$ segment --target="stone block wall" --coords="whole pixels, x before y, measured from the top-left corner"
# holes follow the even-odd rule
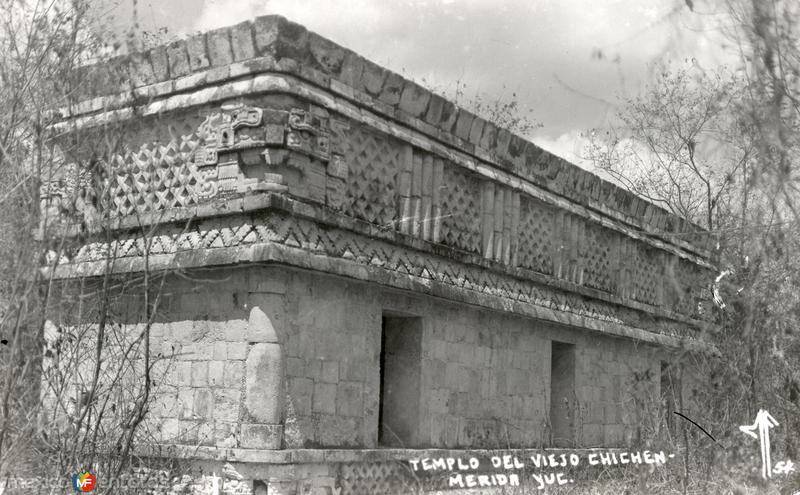
[[[187,284],[175,284],[168,287],[163,308],[165,321],[159,321],[153,325],[151,338],[154,346],[166,360],[167,373],[149,418],[161,441],[198,445],[238,446],[248,444],[250,439],[245,437],[248,429],[243,426],[245,413],[243,402],[245,391],[247,358],[255,342],[260,341],[256,329],[249,328],[246,309],[237,298],[247,294],[237,292],[233,286],[221,283],[207,283],[203,290],[197,290]]]
[[[548,333],[534,322],[488,314],[452,306],[437,311],[433,304],[428,309],[424,348],[422,395],[424,428],[431,430],[427,445],[450,447],[498,447],[544,445],[548,418],[550,359]]]
[[[633,343],[618,339],[589,338],[577,350],[578,404],[577,437],[583,447],[620,446],[629,445],[637,438],[643,438],[643,427],[653,428],[655,423],[663,418],[659,400],[660,359],[666,359],[665,355],[660,355],[651,348],[640,348]]]
[[[637,436],[636,426],[640,421],[658,421],[658,384],[660,359],[666,359],[661,350],[622,339],[588,335],[579,330],[511,316],[506,316],[460,307],[412,300],[405,308],[420,311],[427,322],[423,350],[423,365],[421,430],[426,434],[430,432],[430,441],[422,445],[455,448],[501,448],[551,445],[550,395],[551,391],[551,341],[573,343],[576,349],[575,378],[575,421],[574,444],[581,447],[618,446],[629,445]]]
[[[286,443],[288,447],[323,446],[365,447],[376,445],[378,408],[376,399],[380,388],[378,369],[380,341],[381,313],[376,303],[375,292],[365,285],[327,277],[317,277],[296,272],[284,272],[287,279],[287,312],[289,323],[286,334],[287,380],[289,399],[286,432]]]
[[[381,317],[386,314],[415,316],[422,320],[418,430],[414,447],[483,448],[548,446],[550,431],[550,356],[552,340],[575,344],[575,444],[582,446],[620,446],[636,438],[635,426],[646,414],[636,410],[648,400],[631,397],[630,391],[641,391],[651,399],[658,396],[660,350],[626,340],[589,334],[575,329],[391,290],[377,289],[374,285],[280,267],[255,267],[247,269],[217,270],[204,273],[202,285],[176,280],[166,285],[158,322],[152,326],[152,349],[166,359],[159,363],[156,401],[150,413],[148,427],[161,442],[239,448],[377,447],[380,391]],[[259,382],[248,363],[267,336],[247,319],[255,305],[268,315],[282,349],[285,397],[283,445],[277,433],[257,419],[259,408],[267,408],[269,400],[250,398]],[[639,388],[632,386],[636,380],[647,382]]]
[[[377,397],[378,375],[367,371],[377,369],[377,355],[370,350],[380,345],[380,311],[371,319],[352,304],[360,297],[331,283],[299,283],[286,270],[255,268],[210,272],[199,287],[176,280],[166,286],[159,320],[152,328],[153,349],[166,358],[163,367],[166,373],[150,417],[149,427],[161,442],[238,448],[293,448],[313,446],[368,446],[376,443],[377,406],[368,404],[363,397]],[[250,397],[260,384],[251,364],[259,345],[267,339],[262,327],[254,326],[248,316],[255,306],[267,313],[283,349],[286,424],[285,445],[275,444],[275,433],[253,419],[260,409],[270,407],[269,401],[251,402]],[[361,297],[368,301],[368,290],[361,285]]]

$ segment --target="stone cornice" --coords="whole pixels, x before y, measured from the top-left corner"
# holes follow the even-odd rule
[[[647,315],[683,326],[704,328],[707,324],[668,310],[523,269],[509,266],[428,242],[388,229],[381,229],[370,223],[354,219],[319,206],[305,203],[272,193],[201,206],[178,215],[145,219],[137,227],[129,223],[117,227],[132,229],[130,236],[123,236],[113,248],[99,242],[87,244],[73,258],[72,262],[43,269],[43,276],[58,279],[100,276],[108,270],[120,274],[148,270],[163,271],[260,263],[277,263],[380,284],[385,286],[526,316],[601,333],[674,347],[704,347],[696,338],[665,334],[639,328],[611,315],[621,307]],[[147,259],[139,252],[138,232],[155,224],[164,226],[150,237],[153,246]],[[115,251],[109,262],[106,251]]]

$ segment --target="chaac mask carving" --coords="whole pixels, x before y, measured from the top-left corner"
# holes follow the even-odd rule
[[[348,174],[342,147],[348,125],[330,118],[319,109],[272,110],[238,103],[223,105],[219,111],[209,114],[193,133],[176,137],[163,144],[156,142],[144,144],[137,150],[129,150],[111,156],[99,167],[107,171],[104,178],[98,182],[101,209],[107,210],[111,217],[150,213],[172,208],[190,207],[214,199],[263,192],[287,192],[314,201],[325,202],[324,181],[322,194],[308,194],[309,175],[321,167],[323,176],[329,176],[331,182],[344,180]],[[63,210],[62,195],[45,193],[43,203],[58,202],[60,218],[62,222],[71,215]],[[56,183],[43,185],[45,191],[56,190]]]

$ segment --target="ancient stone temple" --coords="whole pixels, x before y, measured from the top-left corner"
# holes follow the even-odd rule
[[[662,365],[675,349],[698,348],[711,311],[705,296],[714,271],[707,238],[694,226],[332,42],[282,18],[267,16],[89,67],[81,103],[62,111],[58,131],[89,134],[112,125],[124,130],[124,146],[102,157],[111,173],[100,174],[79,159],[68,188],[99,188],[103,193],[78,208],[80,242],[47,272],[59,279],[96,278],[109,271],[122,280],[145,272],[166,274],[150,345],[166,363],[147,422],[169,452],[218,473],[235,470],[237,493],[316,493],[313,487],[328,486],[344,493],[399,493],[386,487],[406,482],[399,461],[423,457],[434,448],[460,455],[479,449],[621,447],[635,441],[645,413],[631,391],[642,390],[657,403],[671,382],[662,376]],[[42,206],[53,210],[68,193],[45,185]],[[97,218],[111,219],[111,228],[97,229]],[[120,314],[142,302],[130,297]]]

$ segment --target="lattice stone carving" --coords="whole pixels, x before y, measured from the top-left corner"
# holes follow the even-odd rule
[[[165,145],[154,143],[144,145],[136,152],[128,152],[123,155],[115,155],[110,162],[112,174],[107,183],[110,197],[108,207],[112,215],[129,215],[135,213],[141,214],[176,207],[184,207],[196,205],[203,180],[191,160],[199,142],[198,134],[180,136],[179,141],[172,140]]]
[[[709,272],[699,271],[697,267],[683,259],[677,260],[673,259],[672,270],[668,270],[664,281],[672,290],[668,291],[673,295],[669,301],[671,308],[678,312],[696,317],[706,317],[706,314],[702,314],[698,305],[708,299],[704,294],[712,276]],[[708,314],[709,306],[702,309]]]
[[[440,237],[441,243],[461,250],[481,254],[481,213],[480,208],[481,190],[480,183],[475,176],[461,170],[452,164],[446,163],[443,170],[442,195],[442,228]]]
[[[305,249],[313,253],[347,260],[397,273],[519,302],[563,311],[601,320],[622,323],[618,316],[621,312],[618,306],[598,301],[590,301],[578,295],[549,288],[545,286],[443,258],[434,256],[393,244],[366,238],[348,231],[321,227],[317,223],[290,216],[266,214],[255,218],[226,217],[201,221],[187,229],[177,225],[163,226],[158,235],[151,237],[151,254],[166,254],[192,250],[230,247],[261,243],[272,243]],[[114,252],[118,259],[143,255],[145,247],[143,240],[137,236],[117,239],[109,246],[103,243],[93,243],[83,246],[73,258],[72,262],[97,261]]]
[[[632,278],[631,283],[632,292],[631,296],[634,300],[645,303],[655,305],[660,305],[660,291],[659,286],[663,279],[663,265],[664,261],[660,252],[647,246],[641,242],[629,241],[629,246],[633,248],[628,253],[633,256],[627,261],[630,265]]]
[[[610,230],[587,221],[586,226],[584,243],[586,251],[582,258],[584,270],[583,285],[612,293],[616,292],[618,272],[616,265],[616,258],[617,252],[616,248],[618,235]]]
[[[362,128],[353,128],[350,133],[346,155],[349,169],[346,181],[346,198],[343,207],[345,213],[360,219],[388,227],[396,224],[397,217],[396,180],[401,167],[401,147],[399,143],[385,136],[378,136]]]
[[[549,275],[553,274],[554,211],[549,206],[523,195],[520,205],[521,210],[520,215],[518,263],[521,267]]]
[[[204,118],[197,114],[183,114],[167,122],[157,120],[131,134],[130,142],[144,142],[137,151],[130,150],[110,157],[110,176],[105,182],[111,198],[106,205],[114,216],[146,213],[177,207],[189,207],[215,196],[262,191],[283,191],[287,190],[278,174],[247,175],[248,167],[271,165],[267,146],[286,147],[308,154],[318,152],[317,148],[298,148],[297,139],[304,139],[314,123],[305,118],[307,114],[300,110],[284,111],[270,111],[270,122],[264,123],[265,110],[261,108],[239,104],[229,104],[208,112]],[[318,131],[325,135],[319,137],[324,146],[324,155],[328,157],[329,141],[326,131]],[[284,136],[287,124],[293,133],[294,141]],[[343,165],[339,164],[337,172],[342,173]],[[170,137],[166,142],[160,142],[166,136]]]
[[[397,462],[376,462],[372,463],[362,462],[341,464],[339,472],[339,483],[342,495],[384,495],[404,493],[417,493],[420,487],[420,482],[415,480],[408,465],[399,461]]]

